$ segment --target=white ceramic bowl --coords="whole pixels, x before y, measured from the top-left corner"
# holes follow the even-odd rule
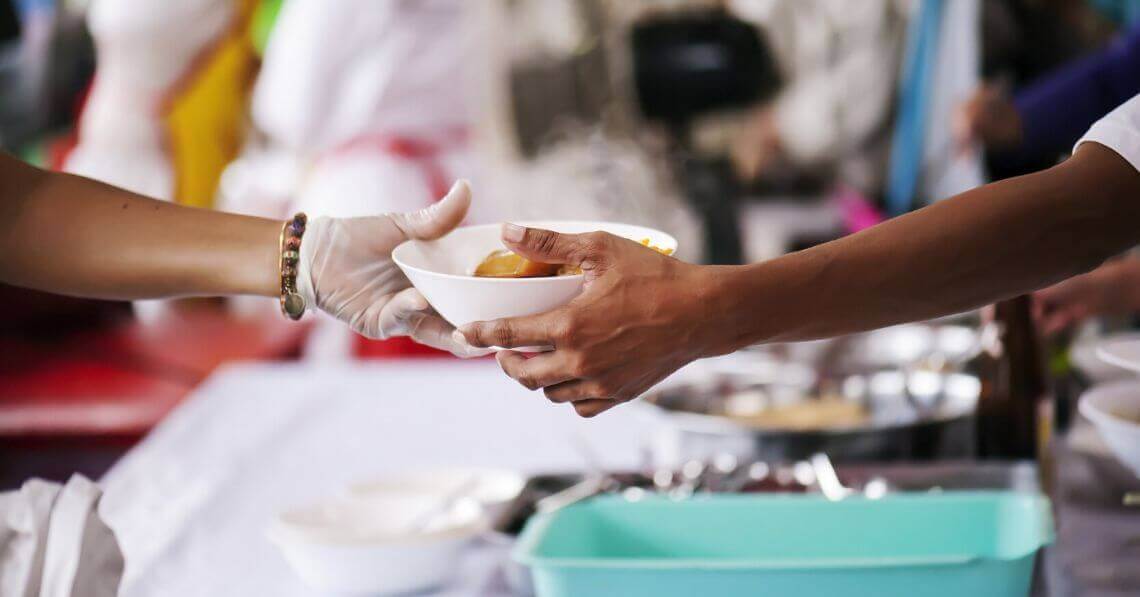
[[[1140,372],[1140,338],[1133,334],[1120,334],[1107,337],[1103,342],[1096,346],[1096,356],[1108,364],[1136,373]]]
[[[321,591],[377,595],[399,594],[430,589],[447,583],[458,564],[464,545],[486,528],[486,519],[479,504],[473,500],[460,501],[449,511],[438,516],[426,530],[419,532],[408,531],[420,516],[438,504],[438,500],[423,496],[401,495],[377,496],[367,502],[339,499],[283,512],[274,521],[269,530],[269,538],[278,546],[288,563],[305,582]]]
[[[477,265],[494,250],[503,248],[500,223],[459,228],[442,238],[434,241],[413,240],[402,243],[392,253],[393,260],[440,315],[456,327],[470,322],[541,313],[565,304],[582,291],[583,275],[516,279],[480,278],[471,275]],[[542,228],[568,233],[602,231],[637,241],[649,239],[650,244],[663,249],[677,251],[677,239],[661,231],[640,226],[603,222],[575,221],[535,221],[518,223],[523,226]]]
[[[349,499],[369,501],[376,497],[381,499],[394,494],[415,494],[433,496],[437,499],[445,499],[459,489],[470,486],[465,496],[481,504],[489,520],[493,521],[521,492],[525,484],[525,478],[519,473],[504,469],[472,468],[446,468],[406,472],[351,485],[347,491]]]
[[[1140,379],[1114,382],[1094,387],[1083,395],[1079,404],[1079,411],[1095,425],[1105,443],[1118,459],[1140,477]]]

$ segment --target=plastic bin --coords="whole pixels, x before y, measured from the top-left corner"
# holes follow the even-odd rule
[[[653,496],[633,503],[616,496],[601,497],[530,519],[516,545],[513,558],[531,568],[538,597],[791,595],[796,597],[913,596],[1024,596],[1029,592],[1036,552],[1054,539],[1049,500],[1038,494],[990,491],[899,494],[876,500],[853,498],[834,503],[813,495],[731,495],[698,497],[679,502]]]

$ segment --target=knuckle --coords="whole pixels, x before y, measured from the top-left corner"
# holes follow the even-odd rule
[[[556,233],[544,230],[535,230],[531,229],[532,236],[530,244],[533,248],[542,253],[551,253],[556,247],[558,240]]]
[[[520,384],[529,390],[535,390],[540,387],[535,379],[532,375],[525,373],[519,375],[516,379]]]
[[[591,254],[601,252],[608,248],[611,238],[608,233],[600,232],[592,232],[585,234],[583,241],[583,246],[587,254]]]
[[[598,398],[611,399],[615,398],[620,393],[620,389],[612,382],[608,381],[601,381],[595,384],[594,397]]]
[[[573,343],[575,332],[574,315],[566,315],[557,322],[552,324],[550,332],[553,339],[561,346],[567,346]]]
[[[513,325],[507,322],[503,322],[493,327],[490,336],[497,345],[506,347],[512,345],[516,334]]]
[[[464,336],[468,341],[474,345],[479,345],[484,346],[488,345],[487,330],[487,326],[482,323],[475,323],[470,325],[465,331]]]
[[[563,393],[552,389],[548,388],[544,390],[544,394],[549,401],[553,403],[565,403],[568,399]]]
[[[599,373],[597,365],[583,354],[576,354],[573,358],[570,365],[571,371],[576,377],[583,378],[591,377]]]

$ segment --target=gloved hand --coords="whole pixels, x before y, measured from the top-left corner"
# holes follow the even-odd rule
[[[457,226],[465,215],[470,203],[470,190],[466,181],[458,181],[442,200],[418,212],[358,218],[313,218],[309,222],[301,244],[296,288],[309,308],[319,308],[346,323],[354,331],[370,338],[381,339],[405,335],[423,344],[450,352],[464,358],[484,355],[491,351],[472,347],[454,333],[454,328],[435,313],[425,299],[410,283],[391,258],[392,249],[408,239],[437,239]]]

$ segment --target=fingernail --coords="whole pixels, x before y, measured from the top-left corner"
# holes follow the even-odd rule
[[[525,228],[511,223],[505,223],[502,228],[502,237],[505,241],[517,243],[522,241],[525,235]]]
[[[454,330],[452,333],[452,340],[458,344],[465,346],[469,344],[466,338],[463,333],[459,330]]]

